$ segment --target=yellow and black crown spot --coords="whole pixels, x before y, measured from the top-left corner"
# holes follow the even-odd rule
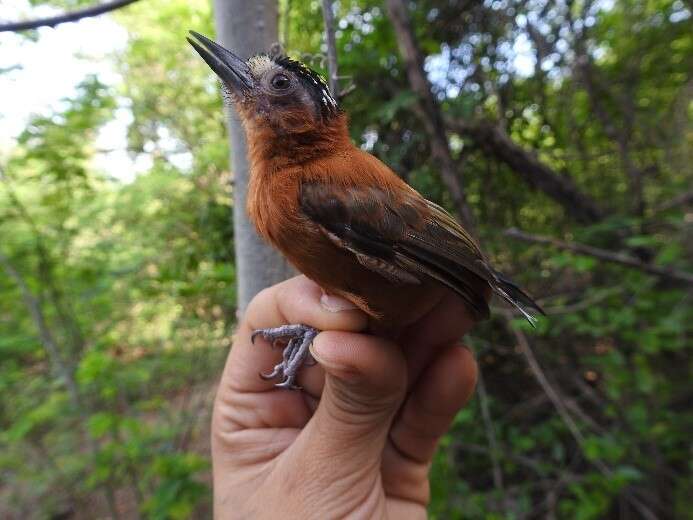
[[[338,106],[337,102],[331,93],[325,80],[320,74],[298,61],[285,56],[274,57],[274,62],[286,70],[295,74],[306,88],[315,102],[320,108],[323,115],[328,116],[336,115],[338,112]]]

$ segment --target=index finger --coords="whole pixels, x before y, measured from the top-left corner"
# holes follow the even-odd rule
[[[251,341],[251,335],[254,330],[276,327],[289,324],[304,324],[320,330],[332,330],[354,332],[364,330],[367,325],[367,316],[356,308],[338,311],[330,310],[321,304],[321,299],[324,293],[316,283],[301,275],[261,291],[251,302],[237,330],[222,381],[231,383],[234,389],[239,392],[260,392],[273,389],[275,382],[263,380],[257,375],[261,372],[267,372],[281,360],[282,353],[280,349],[272,349],[266,341],[259,338],[254,345]]]

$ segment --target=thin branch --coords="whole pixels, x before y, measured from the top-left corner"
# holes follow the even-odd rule
[[[18,287],[25,306],[34,323],[53,370],[63,381],[67,389],[71,404],[81,419],[81,424],[86,426],[89,413],[88,405],[82,398],[73,370],[64,360],[57,341],[49,326],[45,316],[41,300],[34,295],[21,273],[15,268],[9,257],[0,251],[0,265]],[[5,176],[0,172],[0,181],[6,182],[7,192],[20,215],[34,232],[40,256],[45,251],[39,240],[38,227],[14,193]],[[113,483],[110,478],[101,485],[111,517],[117,520],[119,516],[117,508]],[[93,461],[96,466],[99,449],[97,442],[91,435],[87,433],[87,442]]]
[[[668,200],[663,202],[658,205],[652,210],[654,214],[666,211],[682,206],[688,205],[693,203],[693,190],[689,190],[678,195]]]
[[[12,264],[10,259],[0,251],[0,264],[11,279],[15,282],[19,289],[26,307],[39,333],[40,340],[44,347],[54,370],[63,381],[67,389],[71,404],[80,416],[82,424],[85,425],[88,418],[89,412],[82,401],[76,380],[73,373],[62,358],[58,344],[49,327],[40,302],[32,292],[25,280]],[[117,510],[113,485],[110,480],[101,486],[105,496],[111,517],[115,519],[119,518]],[[98,445],[91,435],[87,433],[87,441],[95,465],[96,464],[99,450]]]
[[[77,319],[69,300],[65,300],[63,291],[56,282],[53,275],[54,268],[50,253],[44,246],[42,234],[37,224],[16,193],[9,181],[7,176],[0,169],[0,180],[4,185],[10,201],[22,220],[32,229],[34,241],[34,247],[38,261],[39,276],[47,290],[59,318],[61,324],[69,334],[72,344],[73,355],[79,353],[84,349],[85,341]]]
[[[290,20],[291,6],[291,0],[286,0],[285,4],[285,8],[282,14],[283,27],[282,32],[282,46],[284,50],[288,50],[289,46],[290,26],[291,18]]]
[[[489,455],[492,465],[492,471],[494,486],[503,499],[503,505],[506,514],[510,511],[509,506],[504,488],[503,479],[503,475],[499,460],[499,449],[495,432],[495,428],[490,413],[488,399],[488,394],[486,389],[482,371],[478,370],[478,376],[477,385],[479,401],[487,439],[489,446]]]
[[[468,138],[483,151],[506,165],[530,186],[542,192],[561,205],[567,214],[579,222],[588,223],[594,223],[602,220],[606,212],[601,208],[590,198],[579,190],[569,177],[559,174],[539,159],[536,154],[514,142],[500,126],[489,122],[470,123],[449,119],[445,121],[449,129]]]
[[[333,5],[332,0],[322,0],[322,10],[327,48],[329,84],[330,90],[337,99],[340,95],[336,41]]]
[[[570,414],[563,398],[556,389],[552,386],[538,362],[532,350],[528,339],[522,331],[513,327],[510,322],[513,316],[510,312],[503,311],[506,321],[507,327],[514,337],[521,351],[525,357],[532,373],[542,389],[553,404],[564,423],[579,445],[583,448],[585,441],[584,436]]]
[[[693,285],[693,274],[683,271],[654,265],[643,262],[626,254],[612,252],[583,244],[572,242],[567,242],[548,237],[529,234],[514,228],[510,228],[503,233],[507,236],[527,242],[550,245],[557,248],[570,251],[579,254],[593,257],[603,261],[617,264],[628,267],[637,269],[652,275],[660,277],[668,280]]]
[[[502,452],[503,457],[531,470],[539,476],[544,476],[552,470],[541,465],[546,463],[544,461],[536,460],[524,455],[516,453],[510,450],[506,450]],[[454,447],[470,453],[485,455],[490,455],[490,449],[486,446],[470,443],[453,441]]]
[[[115,1],[106,3],[47,18],[17,22],[12,22],[4,24],[0,24],[0,32],[16,32],[35,29],[42,27],[53,27],[65,23],[78,21],[84,18],[93,17],[122,8],[139,0],[117,0]]]
[[[578,426],[569,412],[564,398],[559,392],[549,381],[532,350],[529,340],[525,334],[511,325],[512,313],[505,311],[504,316],[507,329],[512,333],[529,366],[531,372],[555,408],[560,417],[583,452],[584,452],[586,440]],[[640,513],[646,520],[656,520],[656,515],[638,498],[625,490],[625,497]],[[613,476],[613,470],[600,459],[593,459],[589,461],[605,476]]]
[[[608,298],[626,291],[624,287],[619,286],[605,289],[600,291],[589,297],[574,302],[569,304],[559,305],[553,305],[549,306],[542,303],[543,298],[538,300],[544,311],[547,316],[566,314],[574,314],[590,308]],[[520,317],[521,313],[513,309],[509,309],[515,317]],[[499,311],[500,307],[492,305],[491,308],[492,311]]]
[[[26,308],[30,315],[38,331],[40,339],[47,353],[54,370],[63,381],[67,388],[72,404],[76,409],[81,410],[82,406],[77,384],[72,373],[62,358],[58,344],[47,323],[40,301],[34,295],[23,277],[12,264],[9,258],[4,253],[0,252],[0,264],[7,274],[15,283],[19,289]]]
[[[411,87],[417,96],[420,110],[418,112],[430,141],[431,153],[439,166],[442,179],[453,200],[457,216],[472,235],[475,229],[473,214],[468,204],[459,166],[455,163],[450,148],[441,110],[434,96],[424,70],[424,57],[418,45],[409,15],[405,0],[387,0],[386,4],[390,19],[394,28],[400,52],[405,62],[407,75]]]

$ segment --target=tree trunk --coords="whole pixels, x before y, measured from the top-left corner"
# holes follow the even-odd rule
[[[249,166],[245,133],[235,110],[231,106],[228,111],[228,123],[233,179],[234,208],[233,213],[237,284],[237,309],[242,313],[252,298],[262,289],[285,279],[293,274],[293,269],[279,253],[264,242],[258,235],[246,212],[246,201],[249,172]],[[244,0],[214,0],[215,18],[217,41],[243,58],[247,58],[257,53],[269,51],[271,46],[278,41],[278,8],[276,0],[258,0],[251,2]]]

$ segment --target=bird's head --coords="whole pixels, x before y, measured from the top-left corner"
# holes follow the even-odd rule
[[[310,127],[321,126],[334,118],[340,113],[337,103],[324,80],[320,75],[300,62],[284,56],[272,56],[265,54],[260,54],[244,60],[215,42],[198,33],[191,31],[192,38],[187,38],[189,42],[220,79],[229,98],[236,106],[244,121],[256,125],[268,125],[288,133],[308,131]]]

